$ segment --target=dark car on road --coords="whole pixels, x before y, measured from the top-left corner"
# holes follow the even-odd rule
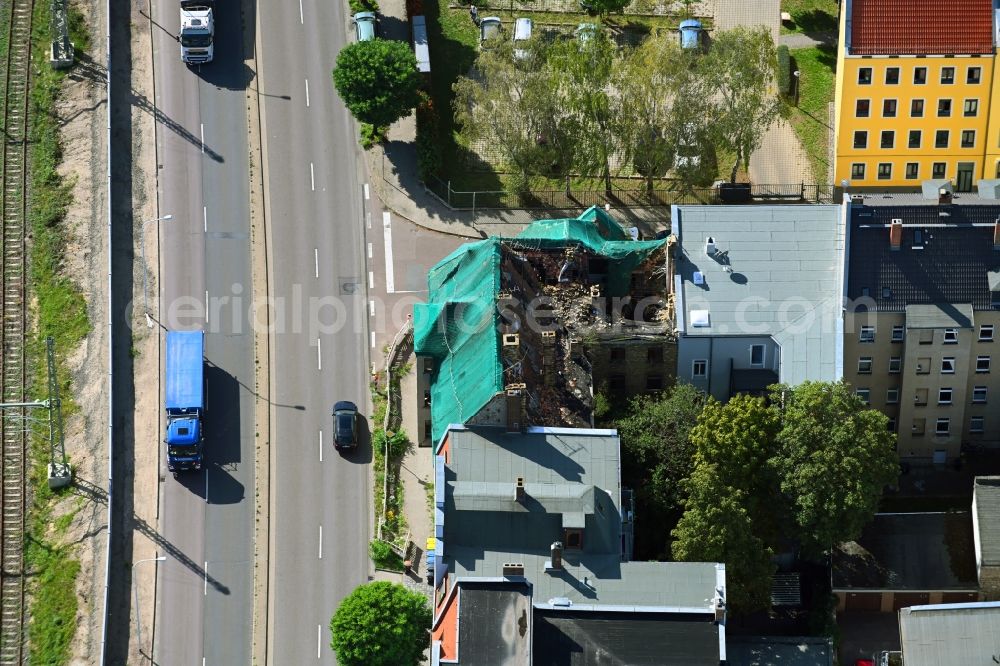
[[[356,448],[358,443],[357,431],[358,413],[357,407],[354,403],[347,401],[336,402],[333,408],[334,447],[339,450]]]

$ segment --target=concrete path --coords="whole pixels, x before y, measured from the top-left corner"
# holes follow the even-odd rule
[[[778,40],[778,44],[787,46],[791,49],[810,48],[821,45],[830,46],[835,46],[838,36],[836,32],[830,31],[829,32],[801,33],[781,34]]]
[[[779,120],[767,132],[760,148],[751,156],[749,173],[751,182],[759,184],[781,184],[804,183],[811,184],[816,182],[808,157],[792,126],[783,120]]]

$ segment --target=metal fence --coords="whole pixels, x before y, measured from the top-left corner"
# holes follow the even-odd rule
[[[576,209],[608,204],[618,207],[638,207],[667,206],[673,204],[714,204],[727,203],[719,187],[687,189],[679,187],[671,182],[657,182],[652,190],[645,188],[612,188],[609,194],[606,190],[569,191],[563,190],[544,190],[518,194],[502,191],[458,191],[451,188],[451,182],[432,177],[424,184],[427,191],[433,194],[443,203],[454,210],[513,209]],[[794,183],[790,184],[750,184],[750,203],[813,203],[833,201],[833,185]]]
[[[687,9],[683,0],[635,0],[622,10],[623,15],[636,15],[681,17],[689,15],[704,20],[711,20],[715,12],[715,0],[694,0]],[[452,0],[452,6],[460,6],[475,4],[482,12],[489,9],[513,12],[542,12],[579,14],[583,10],[580,0],[480,0]]]

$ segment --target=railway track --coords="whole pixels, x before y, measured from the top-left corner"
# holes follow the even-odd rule
[[[0,287],[2,320],[2,369],[0,373],[0,397],[4,403],[25,401],[26,373],[25,341],[26,221],[27,214],[28,120],[28,104],[33,0],[10,0],[7,51],[3,56],[5,92],[3,127],[4,139],[2,177],[2,283]],[[0,468],[2,472],[2,503],[0,507],[0,572],[0,666],[24,664],[26,660],[24,548],[26,501],[26,479],[27,435],[24,407],[16,410],[5,410],[2,426],[2,442]]]

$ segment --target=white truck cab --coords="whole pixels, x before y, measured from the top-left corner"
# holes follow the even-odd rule
[[[189,65],[207,63],[212,61],[214,56],[214,25],[213,0],[180,0],[180,32],[178,36],[181,47],[182,60]]]

